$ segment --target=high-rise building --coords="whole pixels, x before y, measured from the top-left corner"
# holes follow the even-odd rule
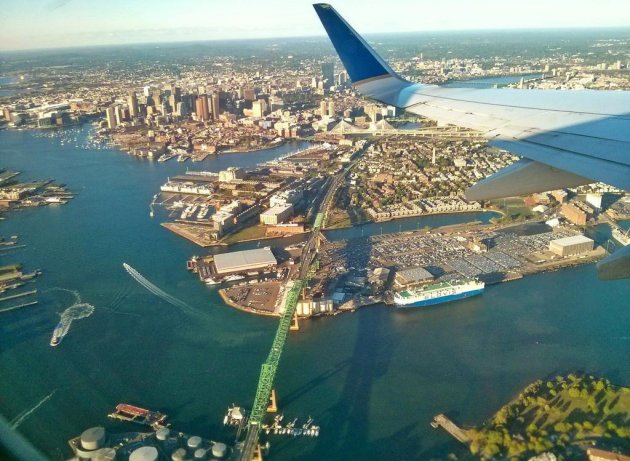
[[[149,97],[152,93],[152,87],[150,86],[144,86],[143,89],[143,94],[145,97]]]
[[[214,120],[217,120],[220,114],[220,98],[218,93],[214,93],[211,97],[211,106],[212,116]]]
[[[331,62],[327,63],[322,63],[322,71],[324,83],[324,88],[328,88],[334,85],[335,81],[334,76],[334,63]]]
[[[320,103],[320,107],[319,110],[320,116],[325,117],[327,114],[327,106],[326,101],[322,100]]]
[[[115,110],[113,106],[111,106],[106,109],[106,118],[109,130],[110,129],[116,128],[117,124],[116,119]]]
[[[123,109],[121,105],[117,105],[115,108],[115,112],[116,124],[120,124],[124,122],[126,117]]]
[[[328,104],[328,115],[332,117],[336,116],[335,115],[335,111],[334,102],[332,101],[331,100]]]
[[[245,88],[243,91],[243,98],[248,101],[255,101],[256,99],[256,93],[254,88]]]
[[[210,119],[209,105],[208,98],[207,94],[203,94],[198,97],[196,105],[196,112],[198,120],[207,121]]]
[[[260,118],[265,116],[267,109],[267,105],[265,100],[263,99],[259,99],[261,100],[257,100],[252,103],[252,116],[254,117],[258,117]]]
[[[130,91],[128,98],[128,105],[131,118],[135,118],[139,115],[139,111],[138,100],[135,91]]]

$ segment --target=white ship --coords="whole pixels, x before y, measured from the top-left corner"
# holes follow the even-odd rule
[[[468,279],[463,281],[445,282],[431,284],[421,288],[408,290],[394,294],[394,301],[397,307],[418,307],[436,304],[478,295],[484,291],[485,283],[472,279]]]

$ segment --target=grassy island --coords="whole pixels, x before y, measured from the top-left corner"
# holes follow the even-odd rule
[[[470,441],[469,447],[472,454],[483,459],[500,459],[521,460],[545,452],[554,453],[559,460],[573,460],[586,459],[585,448],[594,445],[627,454],[630,450],[630,388],[613,386],[608,379],[574,373],[546,381],[538,380],[526,387],[518,397],[503,407],[489,420],[482,427],[468,430]]]

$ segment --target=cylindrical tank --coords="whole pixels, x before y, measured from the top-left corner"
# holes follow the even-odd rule
[[[207,458],[207,450],[202,448],[199,448],[195,450],[194,455],[194,460],[197,461],[205,461]]]
[[[86,450],[94,450],[98,449],[102,447],[105,441],[106,435],[105,428],[98,426],[100,427],[93,427],[86,430],[81,434],[80,439],[81,443],[81,447]]]
[[[172,461],[184,461],[186,457],[186,450],[182,448],[178,448],[172,453],[171,457]]]
[[[189,438],[187,442],[187,446],[192,449],[196,449],[200,447],[202,442],[202,441],[201,437],[197,436],[193,436]]]
[[[129,457],[129,461],[157,461],[159,456],[158,452],[156,448],[151,446],[144,446],[134,450]]]
[[[156,438],[161,441],[166,441],[168,438],[170,434],[170,430],[166,427],[162,427],[156,431]]]
[[[223,443],[217,442],[219,443],[215,443],[212,447],[212,454],[213,456],[218,458],[222,458],[225,456],[227,448],[225,444]]]

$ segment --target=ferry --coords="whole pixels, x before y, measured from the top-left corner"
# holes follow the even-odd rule
[[[485,288],[485,283],[474,279],[467,279],[462,281],[443,282],[429,285],[418,289],[413,289],[400,292],[394,294],[394,302],[398,308],[413,307],[418,307],[432,305],[469,297],[481,294]]]
[[[55,328],[53,332],[52,337],[50,342],[50,346],[54,347],[58,345],[59,345],[63,338],[63,326],[61,321],[60,321]]]

